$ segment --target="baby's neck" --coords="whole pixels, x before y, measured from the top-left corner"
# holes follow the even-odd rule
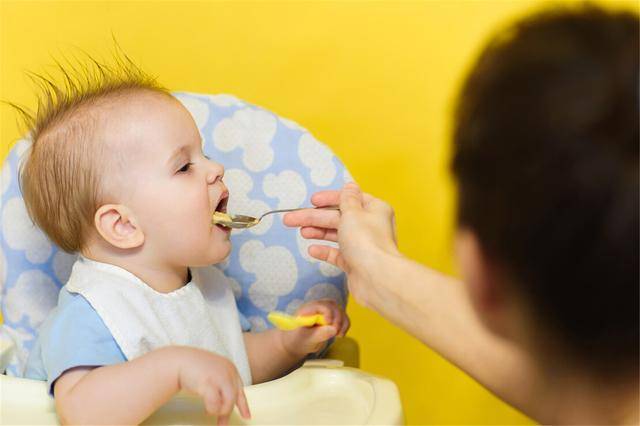
[[[162,293],[169,293],[183,287],[190,279],[188,268],[185,266],[178,266],[166,264],[166,262],[153,261],[142,256],[142,253],[130,254],[110,253],[97,249],[93,248],[89,251],[83,251],[82,254],[86,258],[100,262],[111,264],[122,268],[133,274],[149,286],[155,290]]]

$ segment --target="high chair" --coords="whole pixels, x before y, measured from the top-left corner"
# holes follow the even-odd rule
[[[175,93],[175,97],[190,111],[201,133],[204,153],[226,166],[225,183],[231,192],[228,211],[256,216],[268,210],[308,206],[311,195],[318,190],[339,188],[351,178],[345,168],[329,149],[296,123],[228,95],[210,95]],[[0,306],[4,321],[0,331],[0,424],[57,424],[54,401],[48,394],[45,382],[20,378],[29,351],[34,343],[37,328],[56,303],[58,290],[66,282],[75,256],[60,251],[30,222],[16,181],[20,159],[28,149],[30,142],[24,139],[15,144],[3,165],[0,183],[0,216],[2,228],[0,235]],[[249,422],[236,413],[231,416],[233,424],[403,424],[403,413],[397,387],[390,380],[359,370],[358,345],[352,338],[337,339],[322,358],[309,360],[301,367],[281,379],[244,388],[253,417]],[[270,326],[266,319],[268,311],[277,310],[293,313],[304,301],[331,297],[344,307],[347,297],[344,275],[338,269],[308,256],[307,249],[312,242],[301,238],[298,231],[284,227],[279,217],[267,217],[257,227],[232,233],[233,250],[228,259],[218,267],[231,280],[240,312],[246,318],[244,330],[262,331]],[[212,424],[212,418],[206,416],[202,402],[196,397],[179,393],[144,422],[148,424]]]

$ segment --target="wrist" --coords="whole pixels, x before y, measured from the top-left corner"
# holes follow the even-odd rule
[[[359,252],[357,261],[351,261],[352,266],[357,268],[362,274],[367,276],[368,280],[377,280],[389,273],[389,265],[405,257],[398,249],[396,245],[387,245],[383,246],[376,244],[369,244],[368,248]]]
[[[172,346],[168,346],[157,350],[162,353],[161,354],[164,367],[171,374],[176,386],[177,390],[182,390],[182,369],[185,364],[184,359],[192,349],[191,347],[174,345]]]
[[[290,331],[274,330],[276,333],[275,339],[276,338],[281,351],[285,356],[288,359],[292,362],[297,362],[303,358],[308,354],[300,350],[302,345],[297,345],[296,346],[294,336],[295,338],[294,331]]]
[[[392,305],[396,303],[401,291],[400,288],[405,279],[402,275],[407,268],[406,264],[408,259],[398,251],[387,251],[377,250],[376,252],[370,253],[358,279],[359,283],[357,285],[359,298],[358,303],[381,314],[382,314]],[[354,297],[356,289],[354,288]]]

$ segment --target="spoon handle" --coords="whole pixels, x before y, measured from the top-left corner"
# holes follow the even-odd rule
[[[312,208],[308,207],[299,208],[287,209],[274,210],[263,214],[260,218],[261,219],[267,215],[275,213],[283,213],[296,211],[301,210],[311,209],[332,210],[339,210],[339,206],[325,206],[323,207],[316,207]]]

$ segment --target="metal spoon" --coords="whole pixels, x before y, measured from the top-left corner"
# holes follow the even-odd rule
[[[241,215],[234,215],[216,211],[213,215],[212,223],[230,228],[239,229],[249,228],[258,224],[261,220],[261,219],[270,214],[277,213],[282,213],[308,209],[339,210],[339,206],[329,206],[325,207],[309,207],[289,209],[283,209],[270,211],[265,213],[257,218],[256,217]]]

